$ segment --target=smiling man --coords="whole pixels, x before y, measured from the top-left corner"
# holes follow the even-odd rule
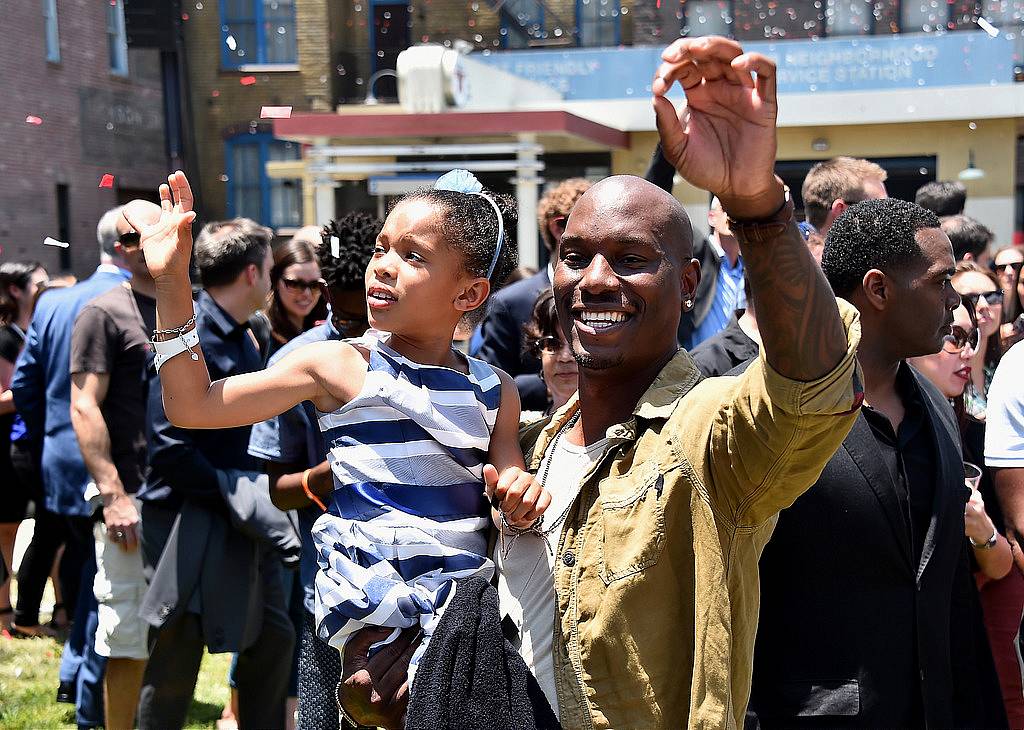
[[[689,183],[718,195],[740,245],[764,341],[760,359],[741,376],[703,380],[691,357],[677,346],[676,334],[681,312],[692,306],[701,271],[692,256],[692,230],[684,209],[669,193],[637,177],[612,177],[592,187],[574,206],[557,253],[552,284],[558,315],[579,366],[579,395],[550,418],[523,433],[527,463],[551,492],[553,506],[544,527],[553,555],[519,583],[509,576],[509,594],[521,598],[546,580],[549,604],[524,605],[518,628],[536,646],[542,632],[551,632],[551,651],[531,663],[541,686],[551,686],[563,728],[735,728],[741,725],[747,701],[759,596],[757,560],[779,512],[811,485],[852,426],[862,397],[855,354],[859,333],[856,311],[836,299],[793,221],[793,205],[774,171],[777,114],[774,63],[724,38],[682,39],[667,48],[652,87],[664,155]],[[342,699],[349,710],[367,708],[366,689],[372,683],[379,699],[369,712],[349,713],[362,722],[377,722],[401,694],[387,681],[386,659],[373,663],[346,652]],[[677,80],[687,93],[687,105],[679,114],[665,95]]]

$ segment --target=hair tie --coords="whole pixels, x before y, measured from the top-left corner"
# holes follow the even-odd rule
[[[483,186],[471,172],[463,169],[455,169],[443,175],[435,182],[434,189],[457,192],[480,197],[488,202],[496,215],[498,229],[495,250],[487,272],[487,279],[490,280],[499,260],[504,241],[504,223],[501,211],[494,199],[490,196],[483,192]]]

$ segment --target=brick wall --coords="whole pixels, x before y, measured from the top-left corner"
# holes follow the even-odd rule
[[[198,168],[198,186],[203,208],[199,215],[206,221],[226,216],[226,195],[227,191],[224,146],[225,138],[250,131],[270,131],[270,123],[259,119],[262,105],[293,106],[293,113],[307,111],[330,111],[335,107],[337,70],[332,62],[333,44],[340,42],[331,20],[336,3],[325,0],[296,0],[296,19],[298,70],[281,71],[277,70],[242,71],[222,69],[221,47],[222,43],[219,3],[214,0],[190,0],[185,6],[189,17],[183,28],[188,65]],[[256,84],[243,86],[240,81],[247,76],[255,76]]]
[[[4,3],[3,40],[0,44],[0,96],[5,102],[0,108],[0,181],[0,260],[38,259],[54,274],[60,271],[59,249],[41,245],[46,236],[58,237],[55,185],[66,184],[69,191],[71,272],[80,277],[88,275],[99,262],[95,231],[99,217],[132,189],[154,191],[165,171],[163,112],[158,56],[154,52],[130,50],[128,79],[110,74],[106,29],[107,3],[94,0],[59,0],[58,11],[61,58],[59,65],[46,62],[44,20],[39,2]],[[97,188],[104,173],[115,175],[115,189]],[[29,114],[44,121],[39,127],[24,122]]]

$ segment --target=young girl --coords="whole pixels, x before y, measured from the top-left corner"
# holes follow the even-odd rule
[[[551,498],[527,472],[518,443],[519,398],[513,380],[503,372],[454,351],[451,338],[460,320],[483,306],[494,283],[515,267],[514,214],[509,199],[485,194],[476,179],[464,170],[448,173],[435,189],[409,195],[396,205],[385,222],[366,273],[366,294],[371,332],[357,340],[314,343],[299,349],[266,370],[210,382],[195,329],[188,271],[191,248],[192,194],[184,174],[178,171],[160,189],[162,220],[140,230],[146,260],[157,285],[157,332],[154,339],[166,413],[171,423],[184,428],[231,428],[263,421],[309,399],[317,407],[335,483],[326,514],[313,527],[320,569],[316,582],[316,618],[319,636],[341,651],[351,633],[367,625],[404,628],[419,624],[425,636],[410,665],[410,680],[456,579],[479,575],[489,578],[494,566],[486,556],[487,494],[501,510],[494,515],[509,532],[530,527],[545,510]],[[133,207],[129,203],[124,216],[132,223]]]

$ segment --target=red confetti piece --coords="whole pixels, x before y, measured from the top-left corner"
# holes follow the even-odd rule
[[[240,84],[244,86],[250,86],[256,84],[257,80],[255,76],[245,76],[240,78]]]
[[[25,120],[26,123],[37,126],[41,125],[43,122],[42,118],[32,115],[28,115]]]
[[[189,14],[187,13],[183,13],[181,17],[182,21],[183,21],[187,22],[189,19]]]
[[[107,173],[109,174],[103,174],[98,186],[100,188],[112,188],[114,181],[114,175]]]
[[[214,89],[211,93],[212,98],[216,98],[220,96],[220,94],[219,90]]]
[[[292,106],[261,106],[260,119],[286,119],[290,118],[292,111]]]

